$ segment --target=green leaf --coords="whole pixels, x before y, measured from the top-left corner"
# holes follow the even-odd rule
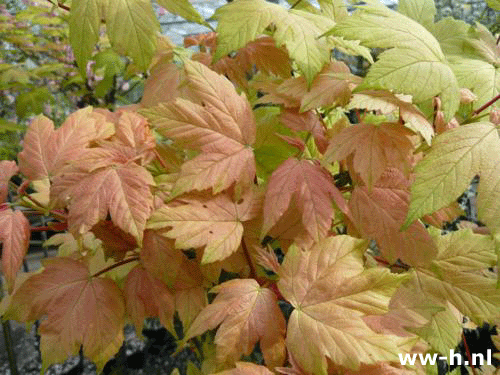
[[[142,70],[146,70],[150,63],[156,48],[156,34],[160,29],[150,1],[148,0],[107,0],[105,13],[107,30],[111,43],[116,52],[128,55],[133,59],[135,64]]]
[[[205,20],[201,15],[193,6],[188,0],[158,0],[158,4],[164,8],[171,13],[177,14],[188,21],[195,22],[202,25],[206,26],[211,29],[212,28]]]
[[[69,37],[71,46],[78,66],[83,77],[86,77],[86,65],[92,54],[95,45],[99,39],[100,24],[101,20],[100,4],[101,0],[73,0],[71,6],[71,11],[69,21],[69,27],[70,33]]]
[[[44,106],[47,102],[53,102],[54,100],[52,96],[47,87],[40,87],[31,91],[22,93],[16,98],[16,113],[20,118],[24,118],[29,116],[33,114],[37,115],[43,112]]]
[[[438,42],[428,30],[418,23],[407,17],[382,6],[368,5],[360,8],[355,14],[333,28],[327,35],[331,34],[345,37],[349,39],[359,39],[366,47],[392,48],[380,54],[378,60],[370,69],[362,85],[358,89],[376,88],[381,89],[391,89],[399,93],[411,94],[415,103],[425,102],[440,94],[446,120],[450,120],[459,107],[459,89],[457,80],[447,62]]]
[[[460,87],[464,87],[469,89],[477,96],[477,100],[473,104],[473,110],[478,108],[500,93],[500,51],[496,44],[496,39],[487,28],[477,23],[474,28],[464,22],[447,18],[437,23],[434,32],[435,36],[439,41],[458,80]],[[493,106],[499,105],[495,103]]]
[[[95,57],[96,64],[95,65],[95,71],[100,69],[104,71],[104,77],[96,86],[95,92],[98,97],[104,97],[113,86],[114,84],[114,77],[123,73],[125,69],[125,64],[120,56],[111,50],[110,49],[98,53]]]
[[[486,2],[489,7],[498,11],[500,11],[500,1],[498,0],[486,0]]]
[[[0,118],[0,134],[4,134],[8,132],[22,131],[26,129],[23,126],[13,122],[8,121],[2,118]]]
[[[500,153],[500,141],[497,129],[489,122],[480,122],[462,126],[445,132],[436,138],[429,153],[417,166],[415,170],[416,176],[415,181],[411,187],[411,201],[408,214],[402,228],[407,228],[413,221],[427,214],[434,212],[456,200],[466,189],[475,175],[485,171],[494,170],[495,160],[492,156]]]
[[[277,46],[285,45],[290,55],[296,62],[310,85],[315,76],[330,59],[330,47],[324,38],[318,39],[318,37],[334,26],[334,22],[326,17],[297,10],[287,10],[280,6],[261,0],[240,0],[228,4],[218,9],[214,16],[219,22],[217,27],[218,37],[218,43],[215,58],[217,60],[226,55],[243,47],[249,42],[254,40],[263,33],[272,24],[274,29],[273,36],[276,41]]]
[[[436,9],[435,5],[434,0],[400,0],[398,3],[398,12],[410,18],[424,26],[429,30],[433,29],[434,22],[434,18],[436,14]]]

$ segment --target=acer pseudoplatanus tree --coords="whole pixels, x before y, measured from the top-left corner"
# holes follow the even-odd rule
[[[476,324],[500,321],[500,298],[496,270],[500,233],[500,151],[498,99],[500,87],[500,51],[497,38],[484,27],[448,18],[435,23],[433,1],[400,0],[398,13],[370,0],[349,15],[342,1],[319,0],[319,9],[302,0],[289,9],[261,0],[236,0],[216,10],[217,31],[187,38],[182,49],[157,36],[150,3],[146,0],[80,1],[71,2],[70,33],[78,66],[86,66],[103,20],[113,49],[129,55],[138,68],[150,70],[141,104],[112,111],[89,107],[74,112],[56,129],[50,119],[39,115],[30,124],[17,162],[4,160],[0,165],[2,268],[10,294],[1,303],[2,318],[30,322],[41,318],[39,330],[44,368],[81,350],[101,369],[122,345],[124,324],[131,321],[140,333],[145,317],[155,317],[179,339],[179,346],[193,346],[202,366],[190,371],[206,374],[436,374],[435,366],[400,364],[400,354],[448,354],[459,342],[464,316]],[[47,244],[59,246],[58,257],[45,261],[40,272],[16,277],[28,245],[30,226],[26,216],[34,211],[51,217],[55,233]],[[462,221],[457,231],[444,234],[440,228],[462,215],[456,201],[475,176],[480,176],[477,205],[479,225]],[[334,49],[346,55],[362,56],[370,65],[366,77],[354,76],[346,64],[331,57]],[[187,1],[162,1],[158,3],[192,21],[205,23]],[[10,202],[5,202],[10,178],[18,173],[24,180]],[[260,364],[243,360],[255,350],[263,354]],[[182,335],[173,328],[174,317],[182,323]],[[369,48],[383,49],[374,62]]]

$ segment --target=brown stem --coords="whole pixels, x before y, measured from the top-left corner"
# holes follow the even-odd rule
[[[70,7],[67,6],[59,2],[57,2],[57,4],[51,0],[48,0],[50,3],[56,6],[58,6],[58,7],[67,11],[70,11]]]
[[[291,9],[293,9],[299,4],[300,4],[302,0],[297,0],[291,7]]]
[[[472,361],[472,357],[467,343],[466,338],[463,331],[462,332],[462,339],[464,343],[464,346],[469,363],[470,366],[472,370],[473,375],[477,375],[477,374],[476,370]]]
[[[477,115],[490,106],[498,100],[500,99],[500,94],[498,94],[498,95],[473,112],[473,116]]]
[[[243,238],[241,242],[241,243],[246,260],[249,265],[250,269],[250,276],[255,279],[257,279],[257,275],[254,264],[253,263],[249,253],[248,249],[244,240]]]
[[[154,152],[157,159],[165,170],[166,171],[170,170],[169,169],[167,165],[165,163],[163,159],[157,150],[155,148]]]
[[[134,256],[120,261],[109,266],[99,271],[91,276],[92,278],[97,277],[113,269],[128,263],[139,260],[139,256]]]

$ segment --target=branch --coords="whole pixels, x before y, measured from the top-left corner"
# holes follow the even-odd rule
[[[500,94],[498,94],[498,95],[473,112],[473,116],[475,116],[477,115],[500,99]]]
[[[97,272],[91,276],[92,278],[97,277],[113,269],[128,263],[139,260],[139,256],[134,256],[129,258],[128,258],[113,264]]]
[[[58,7],[64,10],[69,11],[70,11],[70,7],[67,6],[59,2],[59,1],[56,3],[51,0],[46,0],[48,1],[53,5]]]

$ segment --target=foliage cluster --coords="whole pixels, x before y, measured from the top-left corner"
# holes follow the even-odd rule
[[[122,345],[124,323],[132,322],[140,334],[145,317],[155,317],[178,338],[179,347],[191,346],[199,356],[201,368],[190,366],[191,373],[214,374],[436,374],[435,368],[418,364],[401,366],[398,353],[448,353],[459,342],[464,316],[477,324],[500,322],[500,297],[496,271],[500,242],[500,144],[499,131],[500,51],[497,37],[481,24],[471,25],[449,17],[434,23],[435,7],[431,0],[401,0],[397,12],[370,0],[349,15],[342,0],[319,0],[320,9],[302,0],[289,9],[261,0],[236,0],[216,10],[217,31],[187,38],[183,49],[156,35],[157,27],[149,0],[71,1],[69,38],[82,76],[104,25],[113,53],[128,54],[136,68],[149,71],[141,104],[111,110],[87,107],[70,114],[59,128],[42,114],[30,123],[17,161],[0,161],[0,237],[3,243],[2,268],[10,293],[0,304],[2,318],[30,322],[43,318],[39,328],[44,369],[82,350],[101,369]],[[58,255],[36,273],[17,277],[32,230],[26,215],[47,214],[56,233],[46,244],[59,247]],[[440,228],[462,215],[455,201],[477,175],[480,179],[477,203],[479,223],[460,222],[457,231],[444,234]],[[354,75],[344,62],[332,58],[332,50],[365,58],[371,65],[365,78]],[[188,1],[162,1],[158,3],[192,21],[205,23]],[[5,202],[11,177],[18,174],[24,179],[11,202]],[[241,360],[249,356],[261,352],[259,364]],[[383,50],[374,60],[370,48]]]

